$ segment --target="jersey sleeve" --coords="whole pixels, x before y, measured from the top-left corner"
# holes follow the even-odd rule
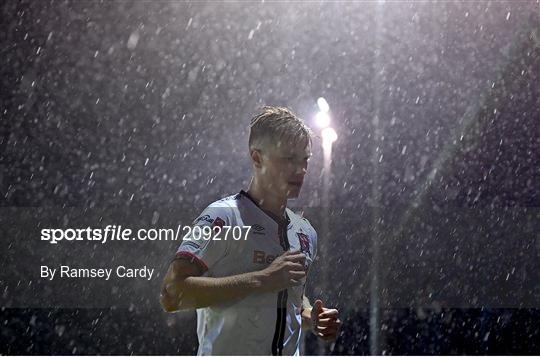
[[[311,227],[311,232],[310,236],[313,249],[313,256],[312,258],[314,262],[315,260],[317,255],[318,249],[317,242],[318,236],[317,238],[317,233],[313,227]]]
[[[217,234],[224,225],[231,226],[230,213],[227,207],[214,206],[210,205],[199,216],[192,224],[192,228],[184,237],[176,253],[176,258],[185,258],[190,260],[198,265],[202,269],[203,273],[209,270],[221,259],[227,254],[226,241],[222,240],[206,239],[202,238],[203,227],[210,227],[213,234]],[[209,228],[205,228],[207,233]]]

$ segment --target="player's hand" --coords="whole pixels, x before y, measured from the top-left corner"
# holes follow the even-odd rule
[[[334,341],[337,339],[342,322],[340,321],[339,317],[339,313],[337,309],[331,309],[323,307],[323,302],[319,299],[315,301],[315,302],[311,311],[311,318],[313,333],[317,336],[325,341]]]
[[[279,291],[294,286],[302,284],[302,279],[306,277],[305,264],[306,256],[298,250],[293,251],[287,251],[278,257],[266,268],[262,270],[265,278],[263,283],[265,290],[272,291]]]

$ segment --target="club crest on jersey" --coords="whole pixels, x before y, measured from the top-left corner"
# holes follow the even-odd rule
[[[310,247],[309,238],[306,234],[299,232],[297,232],[298,240],[299,238],[300,247],[300,251],[305,253],[311,256],[310,253]]]

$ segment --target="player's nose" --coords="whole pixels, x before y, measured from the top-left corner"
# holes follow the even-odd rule
[[[307,163],[301,163],[295,167],[295,172],[297,175],[301,175],[303,177],[307,172]]]

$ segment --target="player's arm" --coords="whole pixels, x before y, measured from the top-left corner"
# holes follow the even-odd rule
[[[220,278],[202,277],[202,271],[199,266],[191,262],[187,259],[175,259],[171,264],[163,283],[161,295],[161,304],[165,311],[172,312],[181,309],[193,309],[212,305],[232,299],[241,298],[260,289],[262,285],[263,278],[261,272],[256,272]]]
[[[204,271],[195,263],[187,259],[175,259],[170,265],[162,285],[160,300],[161,304],[165,311],[170,312],[185,309],[192,309],[210,306],[236,299],[241,299],[252,293],[261,292],[278,291],[293,286],[301,284],[301,279],[305,277],[304,265],[305,255],[297,251],[287,251],[272,262],[270,266],[260,271],[219,278],[201,276]]]
[[[303,330],[312,330],[312,323],[311,316],[312,306],[310,303],[309,299],[305,295],[303,296],[302,309],[301,316],[302,320],[302,324],[301,326]]]

